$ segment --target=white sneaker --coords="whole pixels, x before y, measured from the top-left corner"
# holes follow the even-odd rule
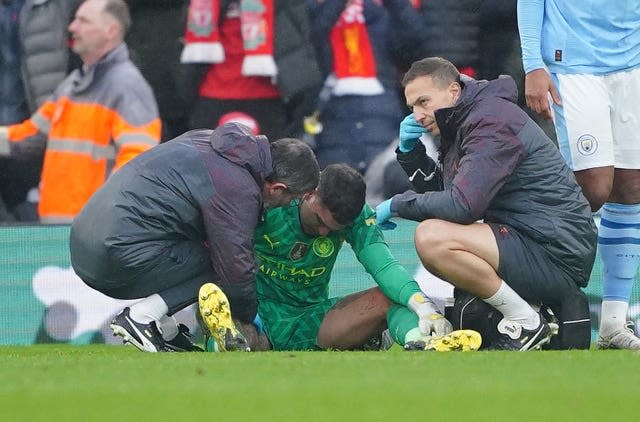
[[[596,345],[597,349],[617,349],[640,350],[640,339],[634,335],[633,324],[630,320],[624,326],[605,338],[600,335],[598,338]]]

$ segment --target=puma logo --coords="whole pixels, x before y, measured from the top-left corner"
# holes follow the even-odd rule
[[[276,246],[280,244],[280,242],[274,242],[270,239],[268,235],[264,234],[263,237],[269,244],[272,250],[275,249]]]

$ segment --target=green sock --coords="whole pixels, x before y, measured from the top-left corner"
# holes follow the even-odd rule
[[[392,304],[387,313],[387,321],[390,333],[395,342],[403,346],[404,346],[406,341],[412,341],[416,332],[419,333],[418,324],[418,318],[416,314],[406,307],[396,304]],[[410,338],[407,338],[408,333]]]

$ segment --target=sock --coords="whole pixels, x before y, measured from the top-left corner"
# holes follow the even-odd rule
[[[139,323],[147,324],[153,321],[158,321],[168,313],[168,307],[164,300],[157,294],[154,294],[130,306],[130,315],[133,320]]]
[[[418,318],[416,314],[406,307],[398,304],[392,304],[387,313],[387,322],[391,336],[395,342],[403,346],[409,341],[419,340],[422,338],[418,326]],[[416,331],[418,335],[416,338]]]
[[[404,337],[404,344],[414,341],[421,341],[423,338],[422,334],[419,328],[420,327],[415,327],[407,332]]]
[[[624,301],[619,301],[603,300],[601,307],[601,314],[599,330],[599,334],[603,337],[607,337],[624,327],[627,319],[628,303]]]
[[[602,209],[598,240],[598,248],[602,262],[603,270],[603,302],[601,312],[600,327],[601,335],[603,330],[610,332],[622,328],[626,322],[627,310],[635,277],[640,259],[640,204],[626,205],[611,203],[605,203]]]
[[[164,340],[171,341],[176,337],[179,332],[177,320],[172,316],[164,315],[156,322],[158,327],[158,328],[161,333]]]
[[[503,314],[505,319],[519,323],[524,329],[532,330],[538,327],[540,323],[540,319],[539,314],[504,281],[502,279],[500,287],[496,293],[492,296],[483,300],[490,305]]]

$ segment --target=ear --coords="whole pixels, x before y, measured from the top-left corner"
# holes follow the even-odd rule
[[[317,189],[314,189],[314,190],[306,192],[302,195],[301,200],[306,201],[314,200],[317,196]]]
[[[265,190],[269,195],[273,196],[277,196],[278,194],[282,194],[283,192],[287,190],[287,185],[281,182],[265,182]]]
[[[452,82],[449,86],[448,90],[452,98],[454,104],[456,103],[461,94],[462,89],[459,83],[457,82]]]
[[[122,33],[123,31],[121,25],[115,18],[111,16],[107,16],[107,25],[106,32],[109,39],[113,39],[122,38]]]

